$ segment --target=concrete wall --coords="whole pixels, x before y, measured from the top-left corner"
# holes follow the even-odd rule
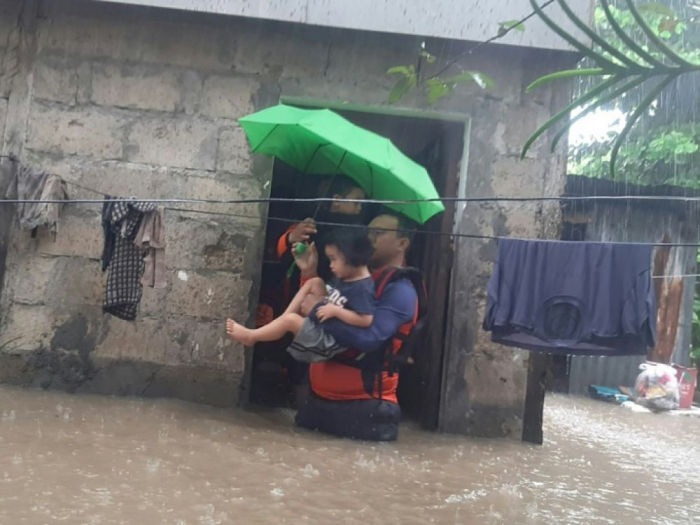
[[[46,4],[23,41],[37,48],[28,61],[26,94],[21,153],[23,162],[54,171],[69,180],[110,194],[162,197],[258,197],[266,194],[271,171],[269,161],[251,157],[236,118],[277,102],[283,95],[322,102],[384,107],[394,79],[385,74],[388,67],[413,61],[419,39],[88,2],[59,0]],[[245,318],[256,305],[264,207],[216,208],[253,216],[254,220],[168,212],[169,288],[161,293],[146,289],[139,321],[128,324],[101,314],[102,284],[98,261],[101,245],[99,206],[67,207],[56,244],[47,238],[30,239],[26,232],[13,231],[2,298],[0,342],[20,338],[4,356],[0,379],[79,390],[176,396],[218,404],[234,403],[244,363],[240,353],[223,339],[223,320],[227,314]],[[548,156],[545,145],[535,148],[523,163],[516,156],[527,136],[561,104],[565,89],[557,85],[528,96],[523,88],[538,75],[572,63],[570,55],[487,46],[462,66],[482,71],[497,81],[496,89],[486,92],[469,85],[431,109],[419,93],[400,104],[402,109],[440,111],[471,118],[471,144],[465,189],[467,195],[536,195],[561,191],[564,170],[560,158]],[[445,431],[520,437],[528,354],[492,346],[479,329],[487,279],[496,253],[493,242],[459,241],[453,283],[455,294],[443,413]],[[459,221],[458,229],[464,233],[546,236],[557,230],[558,211],[537,205],[469,205]],[[75,188],[73,197],[94,197]]]
[[[265,163],[255,168],[236,118],[252,111],[258,82],[253,75],[231,74],[230,67],[205,23],[192,26],[201,36],[201,46],[185,45],[180,35],[188,27],[151,18],[147,23],[137,10],[54,1],[32,16],[37,28],[25,27],[19,45],[37,47],[26,74],[27,86],[18,85],[12,95],[29,94],[23,111],[21,148],[14,148],[25,164],[55,172],[68,181],[115,196],[168,197],[231,199],[264,196]],[[101,205],[73,205],[65,208],[56,242],[46,233],[33,240],[27,232],[12,230],[1,304],[1,341],[11,343],[5,349],[2,379],[72,390],[128,394],[170,395],[216,404],[235,404],[244,364],[243,352],[224,339],[224,320],[228,315],[245,319],[256,306],[263,210],[257,205],[215,211],[233,211],[253,217],[248,219],[167,211],[168,289],[145,290],[139,319],[132,324],[101,313],[104,279],[99,262],[102,248]],[[71,198],[102,199],[100,195],[69,185]],[[213,36],[226,29],[212,28]]]
[[[530,353],[494,344],[481,328],[486,304],[486,289],[497,254],[496,241],[457,237],[452,277],[452,293],[443,376],[440,426],[443,431],[480,436],[503,436],[520,439],[522,435]],[[519,159],[520,150],[531,133],[551,115],[570,100],[567,85],[557,84],[528,95],[523,88],[547,70],[565,69],[573,65],[572,57],[532,53],[502,55],[492,52],[486,64],[475,58],[468,68],[494,68],[499,82],[498,94],[463,100],[463,107],[472,117],[467,178],[461,182],[458,194],[463,197],[530,197],[562,194],[565,182],[565,145],[560,146],[555,155],[549,155],[549,136],[545,134],[523,161]],[[463,234],[558,239],[561,222],[560,207],[555,203],[500,202],[472,203],[457,208],[456,231]],[[530,395],[533,405],[529,412],[541,421],[544,390],[536,388]],[[542,363],[534,362],[531,372],[539,376]]]

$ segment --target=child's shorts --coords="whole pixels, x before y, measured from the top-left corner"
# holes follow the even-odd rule
[[[333,336],[324,332],[322,328],[320,327],[310,319],[306,317],[299,332],[287,350],[296,360],[309,363],[316,363],[325,361],[340,353],[344,352],[347,348],[340,345]]]

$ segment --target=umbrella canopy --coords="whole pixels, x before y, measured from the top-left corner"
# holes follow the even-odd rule
[[[253,152],[275,156],[301,172],[320,175],[345,174],[358,183],[372,198],[380,200],[402,200],[433,199],[439,197],[426,169],[407,157],[388,139],[355,125],[331,110],[310,110],[282,105],[278,105],[250,115],[239,120],[251,144]],[[400,204],[387,204],[388,207],[422,224],[445,209],[440,201]]]

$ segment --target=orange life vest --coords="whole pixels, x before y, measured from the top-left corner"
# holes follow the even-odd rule
[[[312,389],[316,395],[329,400],[345,401],[378,398],[393,402],[398,402],[396,394],[399,378],[398,367],[406,361],[408,354],[402,355],[402,348],[423,316],[427,304],[425,290],[421,280],[408,277],[416,290],[418,298],[413,319],[400,327],[397,333],[390,339],[382,350],[366,354],[362,354],[356,350],[349,350],[335,359],[310,365],[310,380]],[[403,269],[386,267],[371,274],[375,282],[376,297],[380,299],[387,285],[391,282],[406,275],[412,276],[420,275],[416,269]],[[410,274],[404,272],[416,272]]]

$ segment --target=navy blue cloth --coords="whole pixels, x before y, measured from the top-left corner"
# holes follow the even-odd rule
[[[332,336],[343,346],[355,349],[364,353],[380,349],[384,343],[395,335],[400,327],[412,320],[416,312],[417,294],[409,280],[403,279],[388,284],[379,299],[373,314],[373,322],[369,328],[360,328],[351,326],[334,319],[329,320],[321,324],[324,331]],[[315,310],[310,315],[315,320]]]
[[[635,244],[539,241],[498,239],[498,258],[488,289],[488,299],[483,328],[492,332],[492,340],[501,344],[550,353],[588,355],[645,355],[656,341],[656,300],[651,280],[652,246]]]
[[[376,299],[373,279],[368,277],[360,280],[347,282],[334,277],[326,286],[327,290],[326,303],[335,305],[355,312],[359,314],[366,314],[371,315],[374,311],[376,307]]]

